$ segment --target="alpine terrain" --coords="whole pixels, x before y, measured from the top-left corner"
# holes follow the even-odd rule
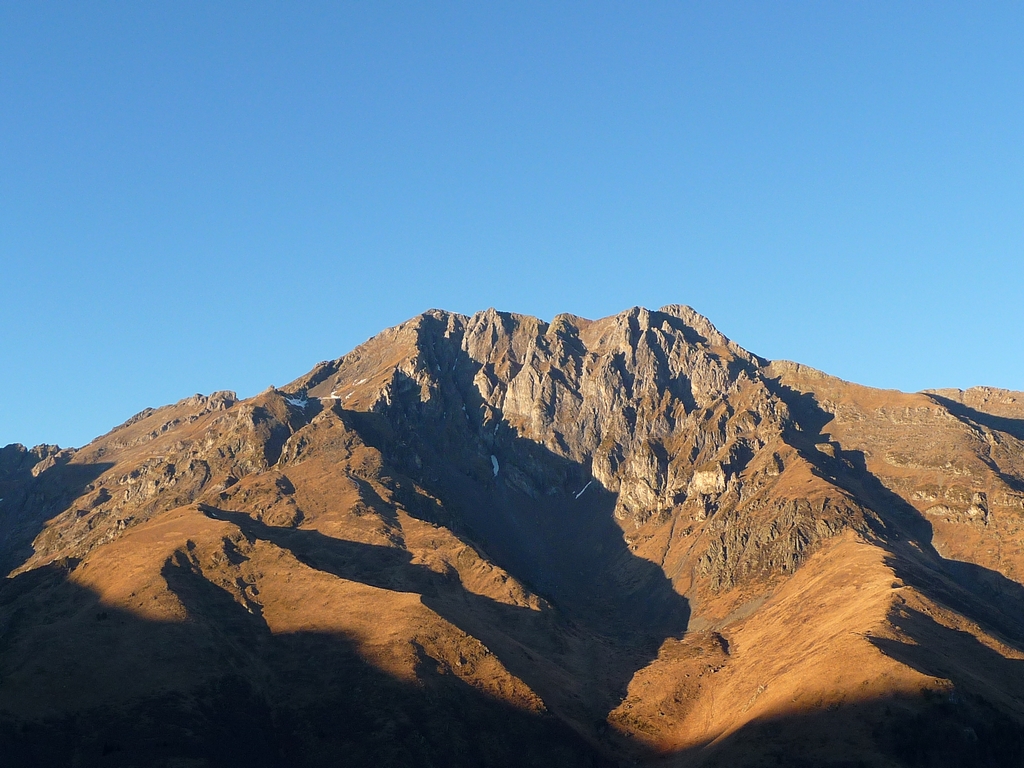
[[[985,388],[904,393],[857,386],[795,363],[767,361],[739,347],[687,306],[654,311],[638,308],[596,322],[562,314],[549,321],[491,310],[471,317],[431,310],[294,380],[243,401],[224,391],[144,411],[81,449],[8,445],[0,454],[0,766],[1024,766],[1024,394]]]

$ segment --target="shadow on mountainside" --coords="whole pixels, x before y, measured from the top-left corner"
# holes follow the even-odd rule
[[[814,447],[826,440],[821,430],[834,416],[820,408],[812,393],[800,392],[770,379],[768,384],[773,393],[786,403],[801,429],[787,430],[785,438],[825,479],[851,494],[859,503],[879,515],[883,527],[874,526],[879,541],[890,553],[889,564],[903,580],[929,598],[952,609],[1000,635],[1005,641],[1024,651],[1024,586],[995,571],[972,563],[943,558],[932,545],[933,529],[931,523],[912,505],[888,488],[868,469],[863,452],[844,450],[833,459]]]
[[[475,381],[491,372],[449,343],[423,343],[423,369],[437,373],[439,385],[425,398],[422,384],[396,368],[388,388],[386,406],[367,411],[347,411],[336,401],[331,409],[382,456],[390,476],[382,478],[408,513],[448,528],[553,606],[549,612],[509,612],[507,606],[482,600],[449,580],[429,605],[461,628],[483,639],[494,633],[485,626],[494,618],[515,629],[494,649],[500,660],[554,708],[566,705],[588,730],[604,728],[605,716],[620,703],[635,672],[653,661],[666,638],[682,638],[689,623],[690,607],[658,565],[634,555],[613,515],[617,497],[595,480],[590,465],[575,461],[534,440],[522,436],[499,409],[485,402]],[[423,594],[422,573],[406,567],[407,589]],[[551,428],[550,445],[564,447],[563,436]],[[427,501],[413,489],[424,488],[436,501]],[[320,541],[325,546],[352,546]]]
[[[1002,432],[1024,442],[1024,419],[1017,419],[997,416],[976,410],[950,399],[927,392],[926,396],[941,405],[957,418],[974,429],[979,425],[994,431]],[[1007,486],[1017,491],[1024,491],[1024,480],[1005,474],[995,462],[989,459],[987,463],[992,471],[996,473]]]
[[[569,728],[551,715],[524,711],[489,697],[450,674],[442,674],[425,654],[415,684],[400,681],[362,660],[355,643],[343,635],[309,632],[273,635],[259,616],[251,614],[194,568],[183,551],[167,561],[163,576],[189,613],[186,622],[154,622],[100,603],[96,595],[68,581],[64,570],[51,566],[20,575],[0,585],[0,766],[238,766],[247,768],[309,766],[600,766],[609,764]],[[27,596],[12,614],[13,600]]]
[[[213,518],[233,523],[250,541],[265,540],[289,552],[306,566],[338,577],[383,589],[419,594],[424,605],[461,630],[483,642],[512,674],[524,681],[556,713],[594,735],[604,732],[604,716],[620,702],[634,673],[653,659],[664,637],[643,635],[641,628],[618,634],[577,614],[568,616],[556,607],[536,610],[503,603],[464,589],[455,570],[442,574],[412,562],[412,555],[405,550],[338,539],[310,530],[270,527],[242,513],[201,506],[203,512]],[[168,583],[179,592],[169,577]]]
[[[881,768],[1015,768],[1024,763],[1024,728],[1019,720],[1014,720],[979,697],[922,689],[919,695],[901,694],[864,700],[819,705],[807,711],[761,718],[714,742],[685,750],[657,762],[661,768]]]
[[[956,401],[934,393],[925,392],[925,396],[940,404],[952,414],[963,421],[985,426],[992,430],[1004,432],[1020,440],[1024,440],[1024,419],[1020,419],[999,416],[979,411]]]
[[[1024,698],[1024,661],[1004,657],[969,634],[946,627],[919,611],[898,606],[889,618],[907,639],[868,637],[883,653],[923,674],[951,681],[952,687],[922,688],[918,697],[905,693],[879,699],[855,700],[819,707],[809,712],[763,719],[747,726],[711,749],[715,757],[707,765],[857,766],[895,763],[916,768],[945,768],[1024,765],[1024,728],[1020,703]]]
[[[347,413],[365,441],[380,451],[387,463],[441,500],[441,506],[418,505],[412,493],[402,495],[403,483],[397,478],[394,484],[409,513],[449,528],[555,608],[544,620],[548,633],[576,638],[572,649],[536,648],[540,658],[556,659],[579,677],[568,686],[574,690],[585,688],[589,720],[599,723],[624,697],[627,685],[636,671],[652,661],[666,638],[684,636],[690,616],[688,601],[676,592],[659,566],[632,554],[613,515],[616,497],[594,482],[589,469],[558,456],[541,445],[516,436],[500,421],[498,439],[482,453],[463,439],[435,433],[433,446],[423,439],[421,430],[395,428],[381,414]],[[533,671],[511,662],[496,650],[501,660],[549,703],[567,694],[561,683],[535,663]],[[500,464],[497,477],[493,474],[490,455]],[[462,621],[454,622],[481,638]]]
[[[88,490],[91,483],[113,466],[109,461],[87,464],[71,463],[71,452],[56,451],[48,456],[49,466],[33,475],[33,469],[42,461],[40,457],[18,445],[9,445],[0,449],[0,573],[5,575],[27,561],[34,553],[32,543],[50,519],[66,509],[69,504]]]
[[[921,611],[897,604],[889,617],[891,624],[909,639],[905,641],[871,636],[870,641],[891,657],[926,675],[950,680],[956,689],[982,691],[989,700],[1020,710],[1024,697],[1024,659],[1007,658],[995,650],[981,643],[972,634],[947,627]],[[1024,730],[1020,735],[1024,741]]]
[[[978,695],[980,677],[993,686],[992,699],[1021,695],[1020,661],[1005,660],[964,634],[949,630],[916,613],[898,617],[909,642],[873,639],[885,652],[927,674],[952,678],[956,688],[834,704],[756,721],[713,743],[670,754],[654,754],[634,744],[633,756],[618,762],[604,758],[555,716],[512,708],[441,670],[423,653],[415,682],[400,681],[363,660],[356,643],[345,635],[317,632],[272,633],[259,615],[250,613],[224,590],[205,579],[181,549],[165,562],[163,576],[188,613],[181,622],[151,621],[101,603],[97,595],[67,580],[68,570],[50,565],[0,583],[0,766],[193,766],[254,768],[352,766],[600,766],[654,764],[662,766],[830,766],[897,765],[911,768],[1018,767],[1024,759],[1024,728]],[[967,663],[949,670],[935,644],[950,643]]]

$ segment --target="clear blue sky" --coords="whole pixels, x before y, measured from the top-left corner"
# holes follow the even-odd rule
[[[1024,5],[1017,3],[516,3],[3,3],[0,19],[0,442],[81,444],[141,410],[200,392],[235,388],[243,397],[290,380],[379,331],[433,306],[468,313],[491,306],[546,317],[565,311],[596,318],[636,305],[690,304],[743,346],[765,357],[794,359],[868,385],[905,389],[986,384],[1024,390]]]

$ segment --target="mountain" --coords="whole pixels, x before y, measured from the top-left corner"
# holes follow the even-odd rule
[[[137,766],[532,765],[587,766],[1019,766],[1024,760],[1024,394],[986,388],[905,393],[860,387],[795,363],[767,361],[739,347],[687,306],[636,309],[594,322],[566,314],[547,321],[491,310],[470,317],[430,310],[284,386],[243,401],[224,391],[145,411],[79,450],[10,445],[0,452],[0,628],[0,764]]]

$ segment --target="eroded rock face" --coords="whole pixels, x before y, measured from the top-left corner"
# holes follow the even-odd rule
[[[405,470],[422,477],[425,455],[444,445],[443,455],[473,454],[465,462],[494,456],[501,468],[496,481],[531,498],[573,500],[602,492],[614,497],[614,515],[628,532],[641,530],[647,538],[661,536],[654,528],[667,526],[690,532],[673,538],[657,557],[660,564],[678,547],[705,549],[724,546],[719,534],[703,535],[707,519],[725,515],[742,540],[756,542],[724,560],[710,555],[714,575],[698,556],[675,579],[684,590],[694,578],[715,589],[736,583],[739,573],[771,575],[785,562],[790,569],[819,540],[851,525],[864,527],[862,509],[833,495],[834,517],[827,526],[800,529],[794,516],[779,515],[768,532],[759,516],[741,513],[752,499],[763,505],[766,486],[776,486],[784,454],[799,459],[783,438],[785,429],[800,429],[765,377],[763,361],[726,339],[708,321],[686,307],[672,306],[654,312],[639,308],[596,322],[561,314],[551,322],[490,310],[469,318],[433,311],[379,336],[340,360],[322,365],[287,388],[302,396],[320,398],[383,415],[412,454]],[[763,540],[791,547],[784,557],[756,543]],[[792,500],[785,492],[771,504],[780,511]]]
[[[290,434],[292,414],[279,395],[259,397],[240,405],[232,392],[222,392],[208,396],[196,395],[164,408],[148,409],[81,450],[61,450],[54,446],[40,446],[26,453],[19,445],[3,449],[20,468],[21,484],[0,503],[0,515],[10,542],[4,563],[28,568],[59,558],[80,557],[95,547],[113,540],[123,531],[162,512],[192,502],[212,486],[269,469],[278,460],[281,447]],[[32,541],[34,554],[25,561],[25,546]],[[21,564],[9,560],[16,555],[24,558]]]

